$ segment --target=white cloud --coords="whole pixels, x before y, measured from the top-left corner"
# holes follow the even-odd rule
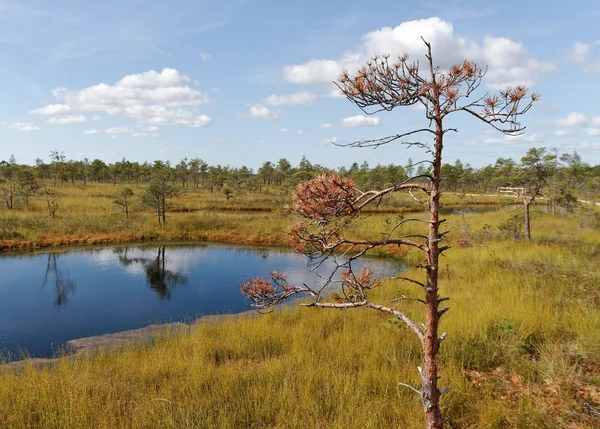
[[[142,138],[146,137],[150,138],[154,138],[158,137],[158,134],[154,133],[144,132],[135,132],[131,133],[131,136],[137,138]],[[180,149],[175,149],[178,150]]]
[[[330,83],[335,81],[343,69],[357,69],[362,61],[361,55],[357,54],[349,54],[338,60],[312,60],[306,63],[298,65],[287,65],[283,67],[284,78],[289,82],[297,84]]]
[[[263,105],[257,104],[259,105],[250,105],[250,111],[248,115],[249,117],[263,119],[273,119],[278,117],[279,113],[270,109]]]
[[[337,87],[333,89],[325,96],[328,98],[345,98],[345,94]]]
[[[565,130],[559,129],[554,132],[553,135],[557,137],[566,137],[571,135],[571,133]]]
[[[303,129],[299,129],[296,131],[297,132],[295,133],[300,135],[304,133],[304,130]]]
[[[341,124],[342,128],[364,127],[367,126],[377,126],[381,125],[380,118],[371,116],[358,115],[356,116],[349,117],[342,119]]]
[[[21,131],[28,132],[35,131],[39,131],[40,129],[38,126],[33,123],[29,123],[18,122],[10,124],[9,123],[9,128],[14,129]]]
[[[575,145],[569,145],[564,147],[568,151],[576,151],[579,153],[596,154],[600,154],[600,142],[582,142]]]
[[[470,143],[467,145],[478,146],[503,145],[517,144],[522,143],[539,143],[545,141],[534,134],[529,135],[523,134],[517,136],[505,135],[503,137],[495,138],[488,138],[483,140],[482,143]]]
[[[49,118],[48,123],[51,124],[63,125],[81,123],[87,122],[88,119],[83,115],[79,114],[80,115],[62,116],[57,116]]]
[[[214,61],[214,58],[212,54],[204,52],[200,52],[200,56],[201,60],[205,62]]]
[[[502,88],[507,85],[525,84],[531,86],[544,74],[553,71],[556,67],[551,63],[536,60],[530,57],[523,45],[507,38],[486,36],[482,42],[478,43],[456,35],[452,24],[435,17],[429,19],[406,21],[393,28],[386,27],[370,32],[363,36],[361,44],[353,51],[346,52],[340,59],[322,59],[312,60],[302,64],[284,66],[283,71],[284,78],[291,83],[302,84],[330,84],[337,79],[343,68],[353,72],[359,68],[375,54],[391,54],[393,58],[408,52],[414,60],[424,60],[425,46],[421,37],[431,43],[435,63],[444,69],[455,63],[461,62],[466,58],[488,67],[486,78],[487,85],[493,88]]]
[[[290,94],[279,96],[274,94],[266,98],[262,102],[262,104],[273,106],[300,105],[308,105],[313,104],[317,101],[318,97],[316,95],[306,91],[301,91]]]
[[[592,45],[581,42],[576,42],[573,47],[572,51],[569,53],[568,58],[570,60],[578,63],[582,65],[585,72],[592,73],[600,73],[600,61],[594,60],[592,58]],[[594,44],[598,46],[598,41]]]
[[[279,131],[283,133],[287,132],[289,130],[286,128],[281,128]]]
[[[319,125],[319,128],[325,129],[327,128],[331,128],[333,125],[330,123],[326,123]]]
[[[569,59],[582,64],[587,62],[589,58],[591,51],[591,46],[588,44],[580,42],[575,42],[573,49],[569,55]]]
[[[572,112],[565,117],[566,118],[561,118],[553,122],[553,125],[563,127],[567,127],[584,126],[589,124],[594,125],[600,125],[600,116],[597,116],[589,118],[582,113],[578,112]]]
[[[196,111],[197,107],[209,101],[207,94],[195,90],[190,87],[191,79],[174,69],[166,68],[159,72],[152,70],[143,73],[127,75],[113,85],[102,83],[79,90],[72,90],[65,88],[57,88],[52,91],[55,98],[63,104],[48,105],[42,108],[33,110],[32,113],[55,115],[63,115],[68,112],[92,112],[105,113],[109,115],[129,118],[139,123],[165,125],[179,125],[193,127],[203,127],[211,124],[211,118]]]
[[[488,86],[498,89],[503,88],[507,85],[514,86],[521,84],[529,86],[533,86],[542,75],[553,71],[557,68],[552,63],[539,61],[532,59],[522,45],[507,38],[485,37],[483,45],[483,61],[479,60],[482,64],[486,64],[488,68],[486,75]]]
[[[133,133],[133,130],[125,126],[122,126],[118,127],[112,127],[105,130],[105,133],[110,135],[114,135],[127,134]]]
[[[99,134],[100,132],[100,130],[94,129],[83,130],[83,134],[88,135],[92,135]]]
[[[53,104],[40,108],[31,110],[30,113],[34,114],[49,115],[60,115],[68,113],[71,109],[69,105],[61,104]]]
[[[592,136],[600,135],[600,128],[589,128],[585,130],[586,134]]]
[[[104,129],[104,133],[109,135],[114,138],[120,136],[124,135],[128,135],[134,137],[158,137],[157,131],[158,127],[154,126],[146,127],[138,125],[137,129],[132,129],[126,126],[112,127],[105,130]]]

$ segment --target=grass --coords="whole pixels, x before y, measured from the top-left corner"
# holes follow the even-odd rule
[[[113,202],[117,199],[120,187],[107,184],[91,184],[86,187],[66,186],[59,189],[58,210],[55,219],[48,218],[43,197],[33,198],[26,210],[0,210],[0,251],[72,244],[98,244],[155,240],[203,240],[242,243],[285,244],[288,240],[280,234],[289,224],[287,216],[281,208],[290,201],[290,192],[266,188],[262,194],[239,192],[234,199],[227,201],[223,194],[200,190],[188,190],[181,196],[171,200],[166,227],[159,226],[151,212],[137,209],[127,218]],[[395,195],[383,201],[377,213],[395,214],[401,211],[407,212],[422,211],[423,207],[406,195]],[[443,199],[447,206],[465,203],[481,205],[493,203],[498,199],[487,197],[461,197],[448,193]],[[140,194],[143,189],[134,189],[135,194]]]
[[[422,428],[422,408],[417,395],[397,383],[418,384],[417,366],[421,359],[419,342],[403,324],[370,309],[339,311],[284,307],[269,315],[243,315],[199,322],[192,331],[166,335],[152,345],[105,351],[99,354],[61,361],[54,369],[41,369],[27,364],[22,371],[0,371],[0,421],[3,427],[188,428],[207,427],[232,428]],[[502,235],[496,226],[512,215],[513,207],[499,211],[466,215],[447,215],[452,248],[443,259],[441,274],[442,293],[451,297],[451,310],[443,317],[441,328],[449,334],[441,349],[441,385],[453,389],[442,397],[443,409],[453,428],[591,428],[600,426],[600,236],[597,230],[580,227],[576,219],[533,212],[533,241],[527,242]],[[258,213],[210,211],[171,214],[168,233],[204,230],[208,233],[236,234],[240,237],[279,237],[288,220],[281,212]],[[411,285],[388,279],[374,293],[372,301],[387,303],[399,292],[415,294]],[[388,213],[373,215],[351,232],[359,237],[385,229]],[[420,253],[403,251],[403,261],[416,266],[422,260]],[[422,308],[408,301],[402,308],[421,321]],[[156,232],[147,219],[142,233]],[[423,276],[414,269],[408,276]]]

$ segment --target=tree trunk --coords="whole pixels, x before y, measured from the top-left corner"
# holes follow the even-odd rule
[[[423,343],[424,365],[421,371],[422,386],[421,395],[425,414],[426,428],[431,429],[438,429],[443,428],[443,421],[439,405],[440,393],[437,385],[438,377],[438,355],[439,347],[438,332],[439,316],[438,285],[439,235],[439,213],[441,156],[443,145],[443,130],[441,118],[436,122],[436,138],[431,187],[429,199],[430,207],[430,217],[428,239],[427,262],[427,281],[425,295],[426,318],[425,327],[425,335]]]
[[[532,201],[530,197],[529,200],[526,196],[524,199],[525,213],[525,235],[528,240],[532,239],[531,238],[530,214],[530,205]]]

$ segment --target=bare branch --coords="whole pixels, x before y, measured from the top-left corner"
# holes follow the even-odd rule
[[[370,302],[366,302],[366,306],[380,311],[389,313],[393,315],[401,320],[416,334],[419,339],[423,342],[425,336],[422,330],[417,325],[413,320],[403,313],[395,309],[385,306],[377,304]]]
[[[397,383],[401,386],[408,388],[416,393],[417,393],[420,397],[422,394],[423,393],[414,387],[408,384],[402,383]]]
[[[426,285],[423,283],[419,281],[405,277],[392,277],[392,279],[397,279],[409,282],[417,285],[423,288],[424,289],[426,289]]]
[[[404,295],[402,295],[402,297],[392,299],[393,302],[398,301],[407,300],[416,301],[420,302],[424,304],[426,303],[425,301],[419,298],[415,297],[407,297]]]
[[[367,305],[367,301],[362,301],[358,302],[338,303],[318,302],[314,302],[301,304],[302,306],[311,307],[329,308],[340,309],[354,308],[358,307],[362,307]]]
[[[450,307],[445,307],[441,309],[438,312],[438,316],[441,316],[449,310],[450,310]]]
[[[381,138],[375,139],[357,141],[350,143],[333,143],[334,145],[342,147],[359,147],[363,148],[368,147],[372,147],[376,148],[383,145],[390,143],[402,138],[412,135],[424,132],[433,133],[433,131],[427,128],[423,128],[421,129],[415,130],[401,134],[398,134]]]

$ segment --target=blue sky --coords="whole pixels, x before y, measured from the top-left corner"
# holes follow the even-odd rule
[[[519,1],[490,2],[472,1],[365,1],[185,0],[54,0],[0,0],[0,160],[14,154],[19,163],[34,163],[37,157],[47,158],[50,149],[62,150],[68,159],[99,158],[111,163],[124,157],[132,161],[172,160],[199,157],[209,163],[256,168],[264,161],[285,157],[295,165],[304,154],[312,162],[332,167],[359,162],[405,164],[408,157],[419,159],[419,151],[398,144],[374,149],[341,148],[330,143],[386,136],[424,125],[423,113],[415,109],[400,109],[368,117],[344,98],[336,97],[332,81],[343,67],[354,70],[374,53],[411,54],[418,60],[423,51],[420,35],[432,42],[434,56],[442,67],[467,58],[487,67],[486,90],[518,83],[530,84],[543,98],[522,122],[528,127],[523,137],[507,138],[460,114],[449,121],[460,130],[447,141],[444,159],[449,163],[458,158],[477,167],[492,163],[499,157],[520,158],[530,146],[556,148],[560,153],[577,150],[588,163],[600,163],[600,109],[596,100],[600,81],[600,3],[591,0],[563,2]]]

